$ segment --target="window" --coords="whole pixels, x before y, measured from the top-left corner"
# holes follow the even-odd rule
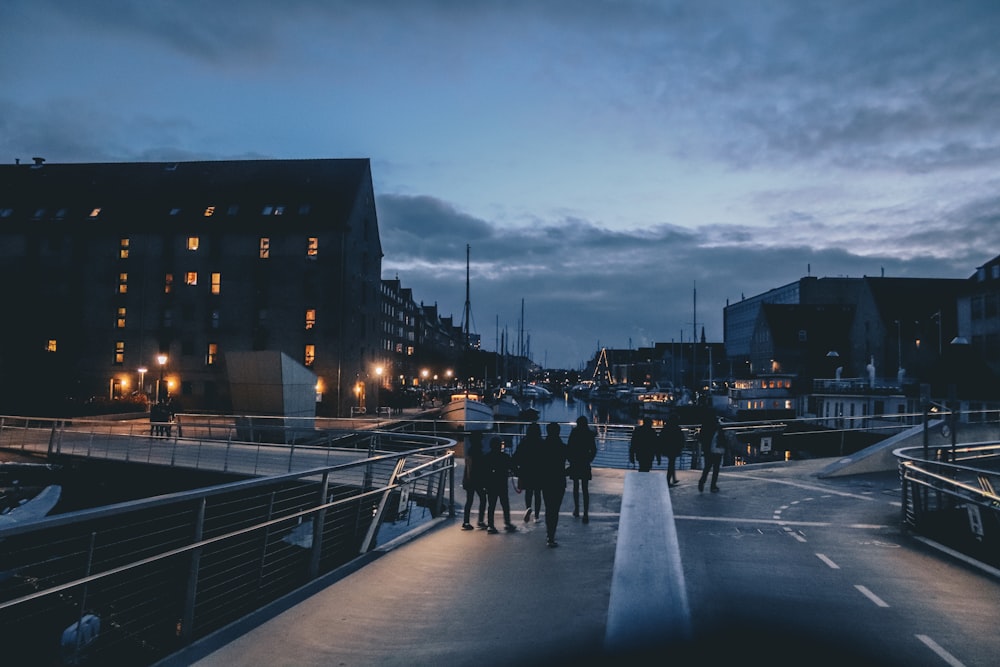
[[[98,218],[101,212],[101,208],[99,207],[95,207],[97,208],[93,208],[89,215],[89,218],[93,219]]]
[[[174,207],[170,210],[169,214],[172,216],[176,216],[180,214],[181,210],[182,209]]]
[[[309,237],[307,241],[307,256],[311,258],[315,258],[318,254],[318,237]]]
[[[173,309],[164,309],[162,319],[162,324],[163,328],[168,329],[172,327],[173,319]]]
[[[124,329],[126,325],[126,307],[120,307],[117,309],[116,328]]]
[[[267,216],[272,214],[274,206],[264,206],[262,209],[261,214]]]
[[[120,238],[120,244],[119,255],[120,259],[127,259],[129,256],[129,249],[130,243],[128,238]]]
[[[40,209],[36,209],[33,215],[33,219],[39,219],[43,217],[44,217],[46,209],[42,208],[38,208]]]
[[[190,251],[194,251],[198,250],[199,246],[199,236],[187,237],[187,249]]]
[[[211,274],[211,294],[217,295],[221,293],[221,273],[215,272]]]
[[[125,345],[125,341],[116,341],[115,345],[114,364],[119,365],[124,364]]]
[[[198,283],[198,276],[197,272],[190,271],[185,274],[185,284],[191,286],[196,286]]]
[[[274,207],[273,215],[278,216],[283,215],[285,210],[285,206],[283,206],[279,205]]]
[[[220,325],[220,321],[221,317],[219,309],[212,309],[210,316],[210,328],[215,329],[219,329]]]
[[[311,344],[306,344],[305,349],[304,364],[308,367],[312,366],[315,360],[315,345]]]
[[[165,276],[164,289],[164,293],[169,294],[172,292],[173,282],[173,274],[168,272]]]
[[[214,215],[215,211],[215,206],[207,206],[204,212],[204,217],[210,217]]]
[[[206,361],[206,365],[210,366],[215,364],[217,360],[218,354],[218,345],[215,343],[208,343],[207,348]]]
[[[6,218],[10,217],[13,213],[13,209],[11,208],[2,208],[4,209],[0,209],[0,218]]]
[[[119,274],[118,281],[117,292],[120,294],[126,294],[127,292],[128,272],[122,272]]]
[[[309,330],[314,328],[316,319],[316,309],[307,309],[305,316],[305,328]]]
[[[57,339],[49,339],[46,344],[45,350],[48,352],[57,352]]]
[[[267,259],[269,256],[269,249],[270,243],[268,237],[261,237],[259,241],[259,258],[263,259]]]

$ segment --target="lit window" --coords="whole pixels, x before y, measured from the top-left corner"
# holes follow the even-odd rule
[[[208,343],[207,348],[206,361],[206,365],[210,366],[215,364],[217,360],[218,352],[218,345],[215,343]]]
[[[307,309],[305,317],[305,328],[308,330],[314,328],[316,319],[316,309]]]
[[[285,206],[275,206],[274,208],[273,215],[278,216],[283,215],[285,210]]]
[[[164,293],[168,294],[172,292],[173,282],[173,274],[168,272],[165,276],[165,281],[164,286],[165,284]]]
[[[198,276],[197,272],[187,272],[185,275],[185,284],[191,286],[196,286],[198,283]]]
[[[125,328],[126,324],[126,307],[119,307],[117,310],[116,327],[120,329]]]
[[[125,345],[125,341],[116,341],[115,345],[114,364],[124,364]]]
[[[266,216],[271,215],[274,209],[274,207],[269,205],[263,207],[261,214]]]
[[[206,217],[210,217],[214,215],[215,211],[215,206],[207,206],[204,212],[204,216]]]
[[[318,237],[309,237],[307,243],[307,257],[315,258],[318,254]]]
[[[270,243],[268,237],[261,237],[259,241],[259,256],[261,259],[265,259],[269,257],[269,247]]]
[[[211,293],[217,295],[221,293],[221,273],[216,272],[211,274]]]
[[[305,346],[305,352],[304,363],[307,367],[312,366],[315,360],[315,345],[309,344]]]
[[[117,293],[121,294],[126,294],[127,292],[128,273],[123,272],[119,274]]]
[[[89,215],[90,218],[97,218],[100,214],[101,212],[101,208],[97,207],[98,208],[93,208]]]
[[[129,238],[121,238],[120,241],[120,246],[119,255],[121,259],[127,259],[129,256]]]
[[[48,352],[57,352],[57,339],[48,339],[45,350]]]
[[[13,209],[11,208],[2,208],[4,209],[0,209],[0,218],[6,218],[10,217],[13,213]]]
[[[187,250],[194,251],[198,250],[199,244],[199,237],[194,236],[187,238]]]

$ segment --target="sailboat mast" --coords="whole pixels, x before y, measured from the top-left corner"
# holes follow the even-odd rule
[[[470,245],[467,243],[467,259],[466,282],[465,315],[464,325],[465,343],[465,349],[469,351],[470,343],[470,271],[469,267],[470,249]]]

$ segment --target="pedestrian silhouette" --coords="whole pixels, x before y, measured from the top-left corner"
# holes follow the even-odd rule
[[[542,493],[539,481],[539,458],[543,444],[541,428],[537,422],[532,422],[527,426],[525,435],[518,444],[514,454],[514,460],[517,470],[519,488],[525,496],[525,508],[524,521],[530,521],[533,506],[535,519],[537,521],[542,510]]]
[[[684,435],[679,423],[679,419],[676,413],[671,412],[659,434],[660,449],[668,461],[667,477],[669,486],[678,484],[676,469],[677,459],[683,450],[684,440]]]
[[[589,523],[589,508],[590,504],[589,487],[589,482],[592,478],[592,471],[591,464],[597,454],[596,439],[593,430],[588,427],[587,417],[580,415],[577,420],[568,437],[567,446],[568,473],[573,482],[574,517],[580,516],[580,494],[582,489],[583,505],[583,523]]]
[[[539,481],[541,485],[545,508],[545,518],[547,546],[552,547],[558,546],[555,538],[561,504],[565,494],[566,484],[566,447],[560,436],[560,425],[554,421],[546,425],[546,436],[543,442]]]
[[[503,442],[499,436],[493,436],[490,440],[489,450],[485,457],[486,479],[486,489],[488,501],[487,514],[487,530],[491,535],[499,532],[494,524],[495,510],[498,500],[501,507],[505,530],[511,532],[516,530],[511,521],[508,485],[514,469],[512,458],[504,451]]]
[[[472,506],[475,498],[479,498],[478,517],[478,526],[486,529],[485,514],[487,501],[486,490],[484,453],[482,449],[483,431],[471,431],[466,437],[464,452],[464,467],[462,485],[466,492],[466,499],[464,509],[464,520],[462,526],[463,531],[474,529],[470,522]]]
[[[717,482],[722,461],[726,448],[726,436],[718,419],[710,416],[703,421],[699,433],[699,440],[704,458],[703,469],[698,485],[699,491],[702,492],[711,472],[710,491],[715,492],[720,491]]]
[[[642,422],[633,432],[630,443],[629,456],[630,463],[637,463],[639,472],[647,472],[651,470],[654,457],[658,463],[662,463],[662,456],[659,450],[657,434],[652,425],[652,420],[646,416]]]

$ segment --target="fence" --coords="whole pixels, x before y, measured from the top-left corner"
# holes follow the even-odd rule
[[[381,433],[367,435],[363,459],[51,517],[22,525],[0,526],[0,637],[4,664],[150,664],[375,548],[380,526],[412,503],[428,507],[433,514],[454,513],[454,441]],[[48,431],[47,442],[78,445],[74,432],[36,420],[0,428],[0,445],[32,451],[40,432]],[[258,443],[228,443],[228,449],[258,447]],[[419,440],[423,447],[398,450]],[[84,439],[94,445],[107,439]],[[148,455],[146,442],[137,447]]]

